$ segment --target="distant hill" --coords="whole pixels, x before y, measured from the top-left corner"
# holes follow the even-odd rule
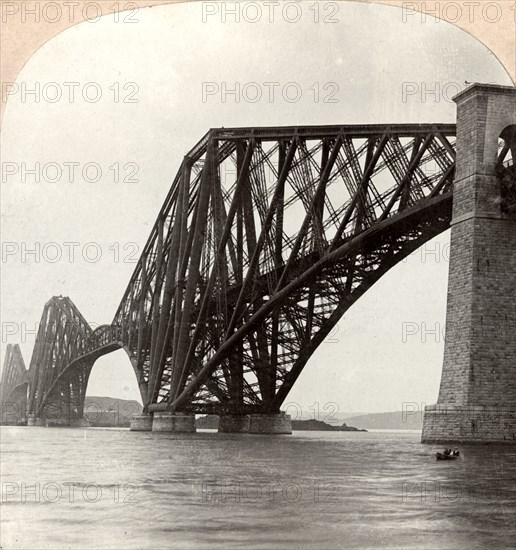
[[[364,429],[359,429],[352,426],[348,426],[345,422],[340,426],[336,426],[328,424],[322,421],[313,419],[309,420],[292,420],[292,430],[317,431],[368,431]]]
[[[331,425],[327,423],[313,419],[306,420],[292,420],[292,429],[295,430],[322,431],[367,431],[350,426],[345,423],[339,426],[335,425]],[[204,416],[196,417],[196,427],[204,429],[217,429],[219,425],[219,417],[216,415],[208,415]]]
[[[422,414],[408,414],[405,412],[397,411],[395,412],[366,414],[364,415],[347,418],[346,422],[358,427],[370,430],[373,429],[411,430],[422,430]]]
[[[88,405],[90,409],[111,410],[115,410],[119,409],[130,415],[135,414],[140,414],[143,409],[141,404],[134,400],[127,400],[102,396],[103,397],[95,396],[85,396],[85,409]]]
[[[84,410],[84,418],[91,426],[104,427],[129,427],[130,423],[130,418],[134,415],[140,414],[144,407],[136,401],[120,399],[102,396],[86,396]]]

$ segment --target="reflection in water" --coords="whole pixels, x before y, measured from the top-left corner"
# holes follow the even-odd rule
[[[296,432],[291,436],[230,435],[205,432],[191,435],[131,432],[120,429],[88,429],[1,427],[2,512],[1,548],[154,549],[259,549],[438,548],[512,548],[516,534],[516,446],[462,446],[459,461],[435,461],[435,447],[419,443],[418,432]]]

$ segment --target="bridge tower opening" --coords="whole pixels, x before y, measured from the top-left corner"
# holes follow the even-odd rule
[[[445,347],[442,377],[437,405],[426,407],[422,437],[423,442],[461,441],[466,442],[516,442],[516,181],[513,162],[516,146],[516,87],[475,84],[454,98],[457,105],[457,156],[454,189]]]

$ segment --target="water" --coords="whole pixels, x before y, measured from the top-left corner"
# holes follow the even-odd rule
[[[189,435],[132,432],[122,429],[88,429],[1,427],[1,473],[2,477],[1,546],[3,550],[14,548],[61,549],[256,549],[402,549],[513,548],[516,532],[516,446],[461,446],[461,460],[444,462],[434,460],[435,447],[420,444],[418,432],[296,432],[291,436],[226,435],[206,432]]]

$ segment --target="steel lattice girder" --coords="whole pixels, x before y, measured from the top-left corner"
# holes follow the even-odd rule
[[[511,215],[516,215],[516,168],[514,164],[514,160],[516,156],[516,132],[513,126],[506,132],[504,132],[499,141],[499,145],[498,162],[496,171],[500,181],[501,193],[501,204],[502,212]]]
[[[169,408],[198,411],[240,412],[277,410],[312,353],[346,310],[387,269],[449,226],[455,155],[455,125],[373,126],[217,129],[209,131],[183,161],[112,323],[136,364],[139,375],[148,388],[146,408],[154,411]]]
[[[16,386],[28,382],[28,373],[18,344],[8,344],[6,349],[0,385],[0,402],[7,402],[10,394]]]
[[[25,414],[27,407],[28,373],[18,344],[7,344],[0,385],[0,422],[3,422],[7,417],[16,416],[20,421]]]
[[[92,366],[97,358],[124,345],[113,340],[112,329],[108,325],[109,343],[105,338],[106,326],[101,326],[94,332],[69,297],[54,297],[45,304],[39,327],[28,373],[29,390],[27,411],[40,417],[62,417],[65,413],[68,421],[82,417],[87,383]]]

